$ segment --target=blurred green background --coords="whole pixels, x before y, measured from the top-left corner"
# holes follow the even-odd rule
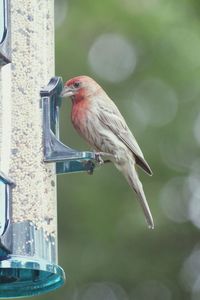
[[[199,97],[200,93],[200,2],[195,0],[108,0],[104,1],[78,0],[55,0],[56,37],[56,75],[60,75],[65,80],[78,75],[89,75],[101,85],[115,102],[125,117],[154,173],[153,177],[149,177],[138,169],[155,222],[155,230],[149,230],[146,225],[143,214],[133,193],[122,176],[111,164],[101,167],[91,176],[84,173],[58,176],[59,263],[66,271],[67,279],[64,287],[52,293],[39,297],[39,299],[102,300],[169,300],[200,299],[200,242],[199,238],[200,220],[200,129]],[[88,150],[89,148],[72,127],[70,120],[71,101],[65,101],[61,115],[62,141],[74,148]]]

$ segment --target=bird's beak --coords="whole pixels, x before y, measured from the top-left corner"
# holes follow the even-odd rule
[[[76,91],[73,89],[67,86],[64,86],[63,90],[61,92],[60,96],[63,97],[69,97],[75,95]]]

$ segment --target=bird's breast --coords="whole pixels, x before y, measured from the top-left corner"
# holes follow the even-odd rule
[[[87,102],[81,101],[81,102],[73,104],[72,109],[71,116],[72,122],[75,128],[76,129],[81,133],[84,129],[86,125],[88,116],[88,108],[89,110],[88,104]]]

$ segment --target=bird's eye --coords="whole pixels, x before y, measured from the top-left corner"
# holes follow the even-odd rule
[[[75,88],[78,88],[80,86],[80,82],[75,82],[74,85]]]

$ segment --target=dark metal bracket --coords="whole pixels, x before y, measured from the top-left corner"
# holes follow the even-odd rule
[[[10,211],[11,207],[10,207],[12,192],[12,187],[13,189],[15,187],[15,183],[2,172],[0,172],[0,219],[0,237],[2,237],[6,232],[8,228],[10,221]],[[9,251],[3,244],[2,240],[0,238],[0,257],[2,257],[6,256],[9,252]]]
[[[11,62],[11,56],[10,37],[10,0],[1,0],[0,3],[0,66],[2,66]]]
[[[58,174],[76,172],[86,171],[90,174],[92,174],[95,166],[100,164],[104,162],[100,157],[98,153],[86,151],[81,152],[71,148],[67,146],[60,141],[59,134],[59,114],[61,106],[62,100],[60,94],[63,88],[63,82],[61,77],[54,77],[50,80],[49,84],[40,91],[43,113],[43,133],[44,155],[44,162],[56,162],[56,173]]]
[[[0,172],[0,208],[1,206],[0,213],[0,236],[2,236],[5,232],[9,224],[10,216],[10,210],[11,192],[12,188],[16,186],[15,185],[13,181],[9,178],[2,172]]]

